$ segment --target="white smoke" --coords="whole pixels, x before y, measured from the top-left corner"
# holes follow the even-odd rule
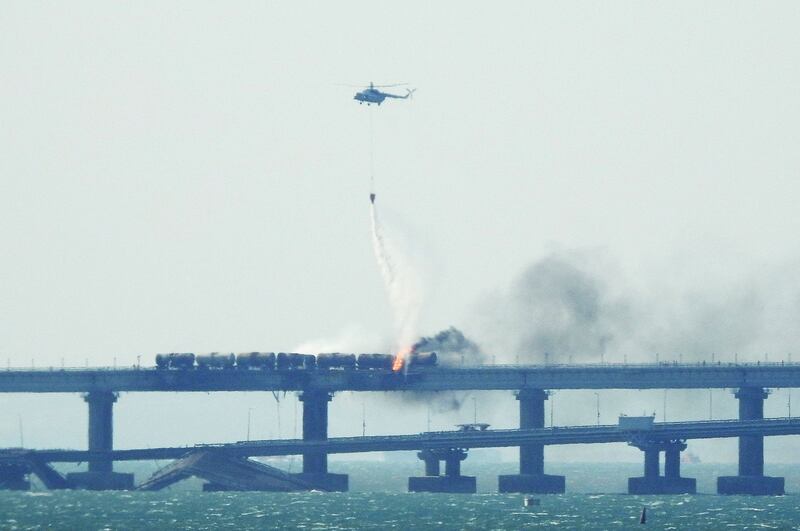
[[[383,345],[386,340],[374,332],[359,324],[354,323],[345,327],[333,336],[314,338],[303,342],[295,346],[292,351],[294,352],[315,354],[327,352],[341,352],[345,353],[356,352],[370,352],[376,350],[376,345]]]
[[[419,336],[418,331],[418,323],[423,300],[423,292],[421,278],[418,271],[413,265],[408,255],[402,252],[399,246],[393,245],[393,241],[388,239],[378,218],[375,204],[371,203],[370,210],[373,244],[373,249],[386,289],[394,319],[395,353],[411,346]]]

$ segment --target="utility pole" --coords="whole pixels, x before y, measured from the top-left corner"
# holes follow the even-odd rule
[[[473,396],[472,398],[473,402],[474,410],[474,416],[473,423],[476,424],[477,424],[477,398]]]
[[[250,441],[251,416],[252,408],[248,408],[247,421],[246,441]]]
[[[787,401],[788,409],[788,415],[790,419],[791,417],[791,389],[789,389],[788,394],[788,403]]]
[[[709,420],[713,419],[712,406],[713,394],[712,396],[713,390],[709,388]]]
[[[596,400],[596,425],[599,426],[600,424],[600,397],[598,392],[595,392]]]
[[[362,436],[365,436],[366,425],[365,418],[365,401],[362,401]]]

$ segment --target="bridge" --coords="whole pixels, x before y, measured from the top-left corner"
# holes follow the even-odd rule
[[[211,468],[218,480],[225,475],[225,470],[242,464],[236,459],[258,456],[278,456],[323,453],[327,454],[384,451],[420,450],[419,456],[426,462],[426,477],[410,478],[410,485],[438,486],[441,491],[446,486],[474,486],[474,478],[461,475],[458,463],[466,457],[466,450],[476,448],[525,446],[531,444],[548,445],[625,442],[646,452],[663,450],[666,454],[665,475],[659,476],[658,452],[645,461],[645,475],[640,478],[629,478],[634,492],[645,491],[647,486],[669,484],[674,490],[695,492],[694,479],[681,477],[679,453],[688,439],[783,435],[800,435],[800,419],[789,418],[754,421],[712,421],[656,423],[646,429],[632,430],[619,425],[556,427],[538,429],[430,432],[410,435],[343,437],[317,441],[299,439],[254,441],[174,447],[103,451],[71,450],[40,450],[8,449],[0,452],[0,465],[13,466],[27,465],[29,470],[44,478],[45,483],[58,488],[68,488],[69,482],[42,464],[56,462],[83,462],[99,459],[115,461],[167,459],[185,459],[189,456],[214,454],[216,458]],[[439,475],[439,463],[442,459],[449,466],[444,477]],[[170,483],[157,473],[159,489]],[[202,468],[192,459],[193,470]],[[178,476],[181,480],[186,475],[180,472]]]
[[[410,485],[411,490],[470,490],[470,482],[459,483],[460,472],[438,476],[439,462],[444,459],[451,471],[459,470],[456,463],[467,456],[463,450],[478,441],[487,441],[497,433],[462,436],[458,447],[448,448],[421,445],[434,443],[432,436],[402,436],[410,439],[361,439],[350,446],[340,439],[328,439],[328,403],[336,391],[414,391],[503,390],[514,391],[519,402],[520,428],[514,437],[527,437],[510,444],[497,444],[513,438],[510,432],[492,441],[491,445],[520,446],[520,474],[500,476],[499,489],[503,492],[564,492],[564,477],[544,474],[544,447],[549,444],[569,444],[567,434],[580,439],[578,430],[550,434],[562,442],[549,442],[542,431],[534,438],[531,431],[544,428],[544,405],[550,389],[678,389],[733,388],[739,403],[739,421],[762,421],[767,389],[800,387],[800,363],[733,363],[684,363],[630,364],[446,367],[433,367],[396,373],[388,370],[295,369],[285,370],[194,369],[180,370],[147,368],[19,369],[0,371],[0,393],[83,393],[89,407],[89,450],[80,455],[89,462],[89,472],[72,474],[71,484],[83,488],[131,488],[133,478],[113,471],[113,461],[125,459],[123,451],[113,451],[113,406],[120,392],[174,392],[297,391],[303,404],[303,440],[299,443],[275,442],[258,446],[262,452],[286,443],[303,455],[303,482],[336,490],[347,489],[346,475],[328,473],[327,454],[340,452],[342,448],[370,448],[369,444],[404,444],[413,446],[404,449],[419,449],[429,475]],[[773,434],[766,424],[754,424],[748,432],[715,432],[706,424],[706,432],[739,437],[739,475],[718,478],[719,493],[783,494],[783,478],[763,476],[763,436]],[[628,485],[631,492],[655,492],[692,491],[693,487],[675,474],[675,464],[684,445],[681,441],[693,436],[684,431],[668,441],[648,439],[641,447],[645,454],[646,472],[641,481]],[[670,474],[658,476],[659,453],[664,451]],[[604,432],[595,427],[580,437],[612,437],[612,431]],[[555,430],[576,430],[580,428],[559,428]],[[592,439],[585,442],[612,442]],[[179,449],[160,449],[167,453]]]
[[[687,364],[670,363],[646,364],[546,365],[495,365],[471,367],[438,367],[400,373],[378,370],[160,370],[153,368],[71,368],[11,369],[0,372],[0,392],[29,393],[86,393],[95,391],[138,392],[195,391],[199,392],[244,391],[302,391],[314,389],[331,392],[348,391],[414,391],[550,389],[681,389],[753,387],[776,388],[800,387],[800,363],[777,363],[737,364],[720,362]]]
[[[625,442],[635,446],[656,442],[696,439],[704,439],[762,435],[771,436],[800,434],[800,418],[780,418],[755,421],[726,420],[655,423],[647,430],[633,430],[614,425],[557,427],[534,429],[523,429],[425,432],[418,434],[329,438],[325,440],[288,439],[245,441],[187,446],[99,451],[59,449],[37,450],[12,449],[0,450],[0,461],[7,455],[32,457],[48,462],[69,462],[78,463],[100,458],[123,461],[176,459],[196,450],[220,451],[237,457],[266,457],[300,455],[312,452],[331,454],[460,448],[464,449],[514,447],[530,444],[557,445]]]

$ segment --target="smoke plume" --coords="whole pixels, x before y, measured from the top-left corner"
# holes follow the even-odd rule
[[[439,363],[443,365],[476,365],[482,363],[485,357],[478,345],[469,339],[458,329],[452,326],[447,329],[443,330],[432,336],[423,337],[415,343],[412,350],[416,352],[437,352]]]
[[[538,363],[558,360],[562,362],[599,360],[616,340],[624,336],[631,328],[631,302],[625,298],[614,295],[602,278],[590,272],[576,255],[560,254],[547,257],[527,268],[506,293],[495,296],[481,305],[482,329],[487,338],[483,343],[491,345],[494,352],[506,362]]]
[[[703,280],[693,286],[654,274],[640,291],[616,267],[608,266],[601,252],[583,250],[552,253],[525,269],[509,288],[482,301],[477,317],[476,334],[487,351],[506,362],[535,363],[624,362],[682,361],[725,360],[763,360],[765,352],[772,351],[774,361],[785,357],[800,337],[794,324],[800,312],[800,282],[795,279],[791,268],[725,278],[711,274],[697,276]]]
[[[413,346],[412,352],[436,352],[439,366],[457,366],[478,365],[484,361],[485,355],[477,344],[468,338],[458,329],[452,326],[433,335],[420,338]],[[470,395],[470,393],[462,392],[442,391],[444,392],[414,392],[405,394],[407,401],[415,403],[426,403],[434,413],[445,413],[459,410]]]

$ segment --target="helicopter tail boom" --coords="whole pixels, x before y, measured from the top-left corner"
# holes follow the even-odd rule
[[[406,99],[410,98],[415,91],[417,89],[407,89],[407,93],[404,95],[399,95],[386,93],[382,93],[385,97],[389,98],[402,99]]]

